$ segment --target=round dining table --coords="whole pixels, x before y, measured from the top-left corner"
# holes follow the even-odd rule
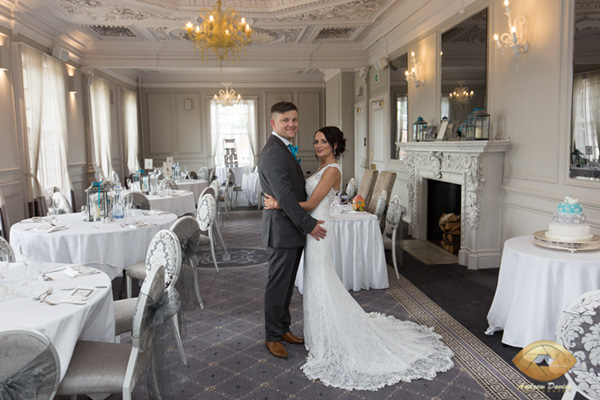
[[[180,180],[176,182],[178,189],[182,190],[191,191],[193,194],[194,199],[196,204],[200,195],[205,188],[208,187],[209,183],[207,180],[199,179],[186,179],[184,180]]]
[[[168,212],[180,216],[191,213],[195,215],[196,209],[195,207],[197,199],[192,191],[186,190],[167,190],[154,194],[145,195],[150,203],[150,208],[153,210],[159,210]]]
[[[57,215],[54,219],[44,218],[34,218],[22,221],[13,225],[10,232],[10,243],[14,250],[18,260],[22,260],[22,249],[27,249],[33,261],[45,262],[70,263],[95,267],[106,273],[111,279],[121,275],[123,268],[145,260],[147,248],[154,235],[161,229],[168,229],[177,218],[176,214],[153,211],[134,210],[135,215],[105,223],[86,221],[81,213]]]
[[[67,370],[77,341],[82,340],[106,342],[115,342],[115,320],[111,280],[106,274],[96,269],[88,268],[85,273],[70,277],[64,273],[71,264],[58,264],[44,263],[42,268],[49,280],[36,280],[31,282],[29,295],[18,294],[17,285],[26,279],[26,270],[23,263],[10,263],[5,285],[8,299],[0,302],[0,330],[12,327],[25,327],[37,329],[48,337],[56,349],[60,362],[60,379],[62,380]],[[51,286],[53,292],[45,298],[54,305],[32,299],[48,291]],[[72,299],[78,299],[73,303],[66,303]]]
[[[259,201],[259,198],[261,190],[260,182],[258,172],[252,172],[243,174],[242,181],[242,190],[247,198],[250,205],[257,205]]]
[[[330,214],[330,223],[327,234],[327,239],[331,241],[333,261],[337,274],[347,290],[359,291],[365,289],[384,289],[389,287],[389,282],[382,236],[379,225],[379,221],[375,215],[370,213],[353,211],[351,206],[342,206]],[[301,294],[303,292],[304,253],[297,274],[295,284]]]

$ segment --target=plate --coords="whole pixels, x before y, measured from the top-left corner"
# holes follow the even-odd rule
[[[585,241],[562,241],[554,240],[546,238],[546,231],[539,231],[534,233],[534,244],[544,247],[555,249],[568,250],[572,253],[576,251],[591,250],[596,250],[600,249],[600,235],[593,235],[592,239]]]

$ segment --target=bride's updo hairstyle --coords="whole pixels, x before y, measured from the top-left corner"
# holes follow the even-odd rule
[[[345,152],[345,148],[346,140],[343,136],[343,132],[338,128],[334,126],[327,126],[319,129],[317,132],[322,132],[324,135],[327,141],[332,147],[334,150],[334,155],[337,160]],[[337,143],[337,149],[336,145]]]

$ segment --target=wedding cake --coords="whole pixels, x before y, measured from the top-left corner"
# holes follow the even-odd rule
[[[558,213],[553,215],[553,220],[549,224],[546,234],[546,238],[551,240],[566,241],[586,241],[592,239],[593,235],[591,234],[590,227],[586,222],[586,218],[581,205],[577,199],[573,199],[570,195],[567,195],[563,202],[559,203],[558,208]]]

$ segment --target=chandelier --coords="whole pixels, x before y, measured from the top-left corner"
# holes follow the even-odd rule
[[[238,94],[236,95],[235,91],[231,87],[232,83],[229,82],[221,84],[225,86],[225,90],[221,89],[218,94],[214,94],[214,100],[219,104],[223,106],[231,106],[235,104],[239,104],[242,95]]]
[[[217,59],[217,65],[222,69],[223,62],[228,60],[230,57],[239,62],[240,55],[245,49],[252,35],[252,31],[248,23],[234,9],[228,8],[224,13],[222,10],[222,0],[217,0],[217,5],[211,10],[205,9],[201,11],[201,15],[203,22],[198,26],[194,27],[192,23],[188,21],[184,28],[188,36],[194,43],[195,47],[200,50],[202,58],[202,62],[207,61],[209,50],[213,52]]]
[[[462,106],[466,106],[474,95],[474,91],[469,91],[469,87],[463,86],[464,80],[460,80],[462,81],[458,81],[459,86],[454,88],[454,91],[451,93],[449,95],[450,100]]]

